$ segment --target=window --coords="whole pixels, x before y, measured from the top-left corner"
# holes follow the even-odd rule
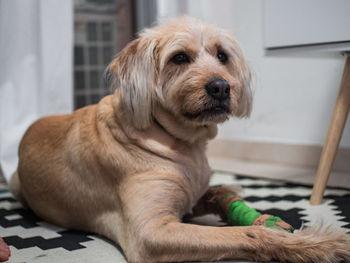
[[[74,25],[75,34],[74,39],[74,98],[75,108],[79,108],[91,104],[96,103],[103,97],[113,92],[107,86],[104,81],[104,72],[114,55],[120,51],[132,38],[133,34],[133,20],[132,11],[133,1],[127,0],[74,0],[74,10],[75,14]]]

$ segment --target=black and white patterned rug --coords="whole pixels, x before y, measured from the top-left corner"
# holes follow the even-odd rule
[[[65,229],[55,226],[43,221],[18,203],[7,190],[4,185],[0,190],[0,235],[7,242],[11,249],[12,255],[8,262],[12,263],[29,262],[48,262],[53,263],[60,262],[71,263],[86,262],[93,263],[97,262],[112,263],[126,262],[119,248],[107,240],[94,235]],[[312,185],[290,183],[274,180],[235,175],[223,172],[214,172],[211,181],[211,185],[230,185],[235,184],[243,186],[243,196],[247,204],[263,213],[279,216],[296,228],[300,228],[302,224],[307,225],[319,223],[345,229],[350,233],[350,188],[328,187],[325,193],[324,202],[319,206],[310,206],[309,201]],[[210,215],[193,220],[194,223],[203,224],[222,225],[218,217]]]

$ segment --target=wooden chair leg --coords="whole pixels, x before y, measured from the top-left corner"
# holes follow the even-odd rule
[[[329,128],[326,140],[321,156],[311,197],[310,202],[311,205],[317,205],[321,204],[326,186],[332,167],[339,144],[349,111],[350,105],[350,56],[347,56],[341,83]]]

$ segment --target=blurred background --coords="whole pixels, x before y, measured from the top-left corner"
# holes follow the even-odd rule
[[[349,1],[343,0],[300,1],[253,0],[109,0],[0,0],[0,165],[2,173],[8,179],[16,168],[18,143],[24,132],[34,120],[46,115],[66,113],[89,104],[96,103],[104,96],[111,92],[104,81],[103,74],[107,65],[118,52],[143,29],[175,16],[189,15],[228,29],[233,32],[241,46],[254,75],[254,104],[251,118],[242,120],[231,120],[220,126],[218,137],[207,147],[211,165],[216,169],[229,170],[239,173],[261,176],[287,177],[294,180],[313,179],[327,132],[343,70],[345,58],[341,51],[349,50],[350,34],[348,27],[350,21],[347,13],[350,9]],[[350,127],[346,125],[333,169],[334,173],[339,175],[340,180],[349,181],[350,171]]]

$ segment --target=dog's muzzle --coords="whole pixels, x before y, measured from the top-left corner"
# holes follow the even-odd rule
[[[189,112],[183,113],[187,118],[192,119],[206,120],[208,119],[212,120],[216,118],[222,119],[227,117],[228,114],[230,114],[230,85],[225,79],[221,78],[216,78],[211,80],[205,85],[205,89],[207,94],[210,99],[203,103],[203,107],[200,111],[194,112]]]
[[[215,100],[218,101],[222,102],[230,98],[230,86],[228,82],[224,79],[220,78],[217,78],[213,80],[206,84],[205,88],[208,95]]]

